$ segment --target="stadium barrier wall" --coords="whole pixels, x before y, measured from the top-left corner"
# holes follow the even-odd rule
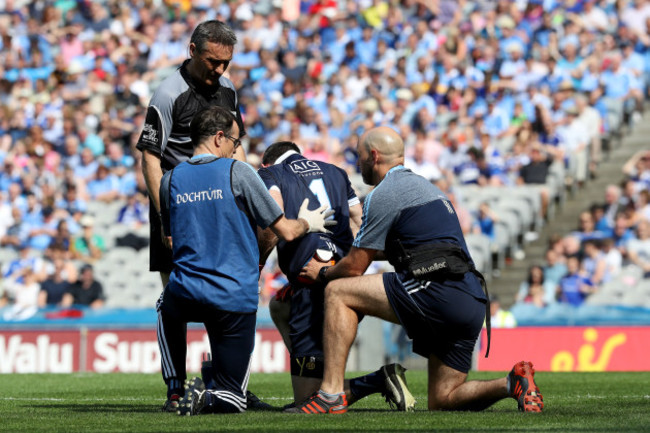
[[[522,359],[532,361],[536,371],[570,372],[635,371],[650,371],[650,359],[647,346],[650,339],[650,326],[626,327],[586,327],[522,327],[510,329],[493,329],[489,358],[484,357],[487,339],[485,329],[482,334],[476,368],[480,371],[509,371],[514,363]]]

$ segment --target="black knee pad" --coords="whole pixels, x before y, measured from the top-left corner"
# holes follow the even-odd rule
[[[324,361],[322,357],[306,356],[301,357],[291,357],[291,375],[293,376],[315,378],[322,379],[324,371]]]

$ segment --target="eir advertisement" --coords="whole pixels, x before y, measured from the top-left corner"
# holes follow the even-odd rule
[[[650,338],[650,327],[522,327],[510,329],[493,329],[489,357],[485,359],[486,333],[484,329],[481,338],[481,347],[477,361],[479,371],[509,371],[513,364],[521,360],[527,360],[533,362],[536,371],[571,372],[634,371],[650,371],[650,359],[647,355]]]

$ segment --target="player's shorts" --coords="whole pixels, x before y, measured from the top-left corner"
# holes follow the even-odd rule
[[[414,352],[428,358],[431,353],[437,356],[444,364],[466,374],[470,370],[473,351],[485,318],[485,300],[479,299],[447,282],[433,282],[416,280],[409,276],[392,272],[383,274],[383,281],[388,299],[400,322],[413,342]],[[480,284],[473,274],[469,273],[464,276],[464,283]]]
[[[149,243],[150,253],[149,270],[152,272],[160,272],[171,273],[173,268],[172,251],[165,246],[162,241],[162,228],[160,220],[157,216],[157,211],[150,200],[150,245]]]
[[[293,286],[293,293],[291,297],[291,309],[289,322],[290,332],[290,337],[292,348],[291,352],[292,362],[295,358],[312,357],[319,359],[323,359],[323,344],[322,340],[323,334],[324,308],[324,289],[319,286]]]

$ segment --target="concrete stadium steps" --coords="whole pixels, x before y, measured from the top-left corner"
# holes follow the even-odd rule
[[[597,178],[589,181],[580,189],[573,194],[568,194],[565,203],[557,208],[554,218],[545,224],[539,233],[539,238],[535,241],[528,243],[524,248],[525,258],[521,260],[514,260],[502,269],[498,278],[494,278],[489,286],[490,293],[498,295],[503,306],[508,308],[513,304],[520,285],[527,277],[529,267],[535,264],[543,264],[548,241],[551,235],[556,234],[564,235],[577,228],[579,214],[593,203],[603,203],[606,186],[613,183],[618,185],[624,178],[622,168],[625,162],[638,151],[650,148],[650,113],[646,112],[645,116],[623,137],[621,142],[613,144],[608,153],[604,153],[597,174]]]

